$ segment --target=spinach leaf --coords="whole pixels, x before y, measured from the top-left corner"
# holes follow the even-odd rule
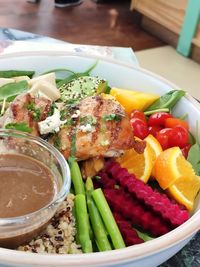
[[[61,72],[67,72],[75,74],[75,72],[71,70],[64,68],[59,68],[55,69],[52,69],[41,74],[39,74],[39,76],[47,74],[54,72],[57,74]]]
[[[7,99],[8,103],[9,102],[13,100],[12,96],[13,97],[23,92],[24,92],[29,89],[27,81],[21,81],[19,82],[6,84],[0,87],[0,101]]]
[[[74,73],[71,75],[62,80],[57,83],[57,87],[60,88],[61,86],[66,84],[70,82],[74,79],[75,79],[79,77],[85,76],[89,76],[90,72],[95,68],[98,63],[98,61],[96,61],[91,67],[84,72],[78,73]]]
[[[19,123],[9,123],[4,127],[7,129],[14,129],[19,131],[31,133],[32,132],[32,128],[30,128],[26,122],[21,122]]]
[[[197,176],[198,175],[199,177],[200,173],[200,147],[198,143],[195,143],[190,149],[188,155],[187,160],[191,163],[194,170]]]
[[[0,71],[0,78],[9,78],[21,76],[28,76],[29,78],[33,78],[32,77],[35,73],[35,71],[18,70],[17,70],[3,70],[5,71]]]
[[[162,96],[146,109],[145,112],[149,111],[153,111],[167,108],[168,110],[172,109],[175,105],[181,98],[181,97],[185,95],[185,91],[181,90],[173,90],[169,92]]]

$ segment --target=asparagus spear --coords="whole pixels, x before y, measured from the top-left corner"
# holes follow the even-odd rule
[[[93,251],[92,247],[92,243],[90,239],[89,229],[89,225],[88,223],[89,221],[87,211],[86,200],[85,195],[81,194],[79,194],[75,196],[75,206],[77,229],[78,235],[78,239],[80,242],[83,252],[88,253],[92,252]]]
[[[105,251],[110,250],[112,249],[110,245],[104,225],[98,210],[91,196],[91,194],[94,189],[92,179],[89,177],[88,177],[85,184],[86,189],[87,203],[88,210],[91,223],[95,238],[95,240],[99,250],[101,251]]]
[[[99,189],[97,189],[92,192],[92,196],[100,213],[107,230],[107,231],[111,238],[113,245],[115,249],[124,248],[125,246],[124,242],[118,227],[113,216],[111,211],[106,200],[102,191],[100,187]]]
[[[72,181],[74,186],[76,196],[78,194],[83,194],[84,196],[85,192],[84,185],[80,170],[78,163],[74,160],[70,161],[69,162],[70,168]]]

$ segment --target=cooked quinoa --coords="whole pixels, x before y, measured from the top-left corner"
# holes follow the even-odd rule
[[[70,193],[63,202],[43,233],[26,245],[18,247],[18,250],[27,252],[40,253],[44,253],[71,254],[82,253],[80,246],[76,244],[75,239],[76,230],[75,225],[75,219],[72,213],[72,209],[74,204],[74,195]]]

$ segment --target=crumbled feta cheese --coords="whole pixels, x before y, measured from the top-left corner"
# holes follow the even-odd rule
[[[55,108],[54,113],[52,116],[46,118],[45,120],[38,123],[39,130],[40,134],[45,134],[57,132],[59,131],[61,125],[65,123],[65,121],[61,121],[60,118],[60,112],[57,108],[56,110]]]
[[[81,113],[80,110],[76,110],[75,113],[71,116],[72,120],[74,118],[78,118],[79,117]]]
[[[84,132],[95,132],[95,126],[94,128],[91,124],[87,124],[85,125],[81,125],[77,128],[81,131]]]

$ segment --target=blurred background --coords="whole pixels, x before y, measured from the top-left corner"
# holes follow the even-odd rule
[[[0,27],[5,28],[12,28],[47,36],[72,43],[109,46],[129,47],[133,49],[141,66],[153,71],[165,77],[180,86],[181,88],[186,89],[194,96],[200,98],[200,93],[198,88],[200,73],[199,63],[200,61],[200,30],[196,24],[195,29],[190,41],[189,54],[185,55],[181,48],[177,53],[177,48],[183,27],[186,14],[189,7],[189,0],[156,0],[152,1],[148,0],[83,0],[83,3],[77,6],[60,8],[56,7],[54,0],[27,1],[25,0],[0,0]],[[188,43],[187,35],[181,44]],[[192,1],[197,3],[198,1]]]

